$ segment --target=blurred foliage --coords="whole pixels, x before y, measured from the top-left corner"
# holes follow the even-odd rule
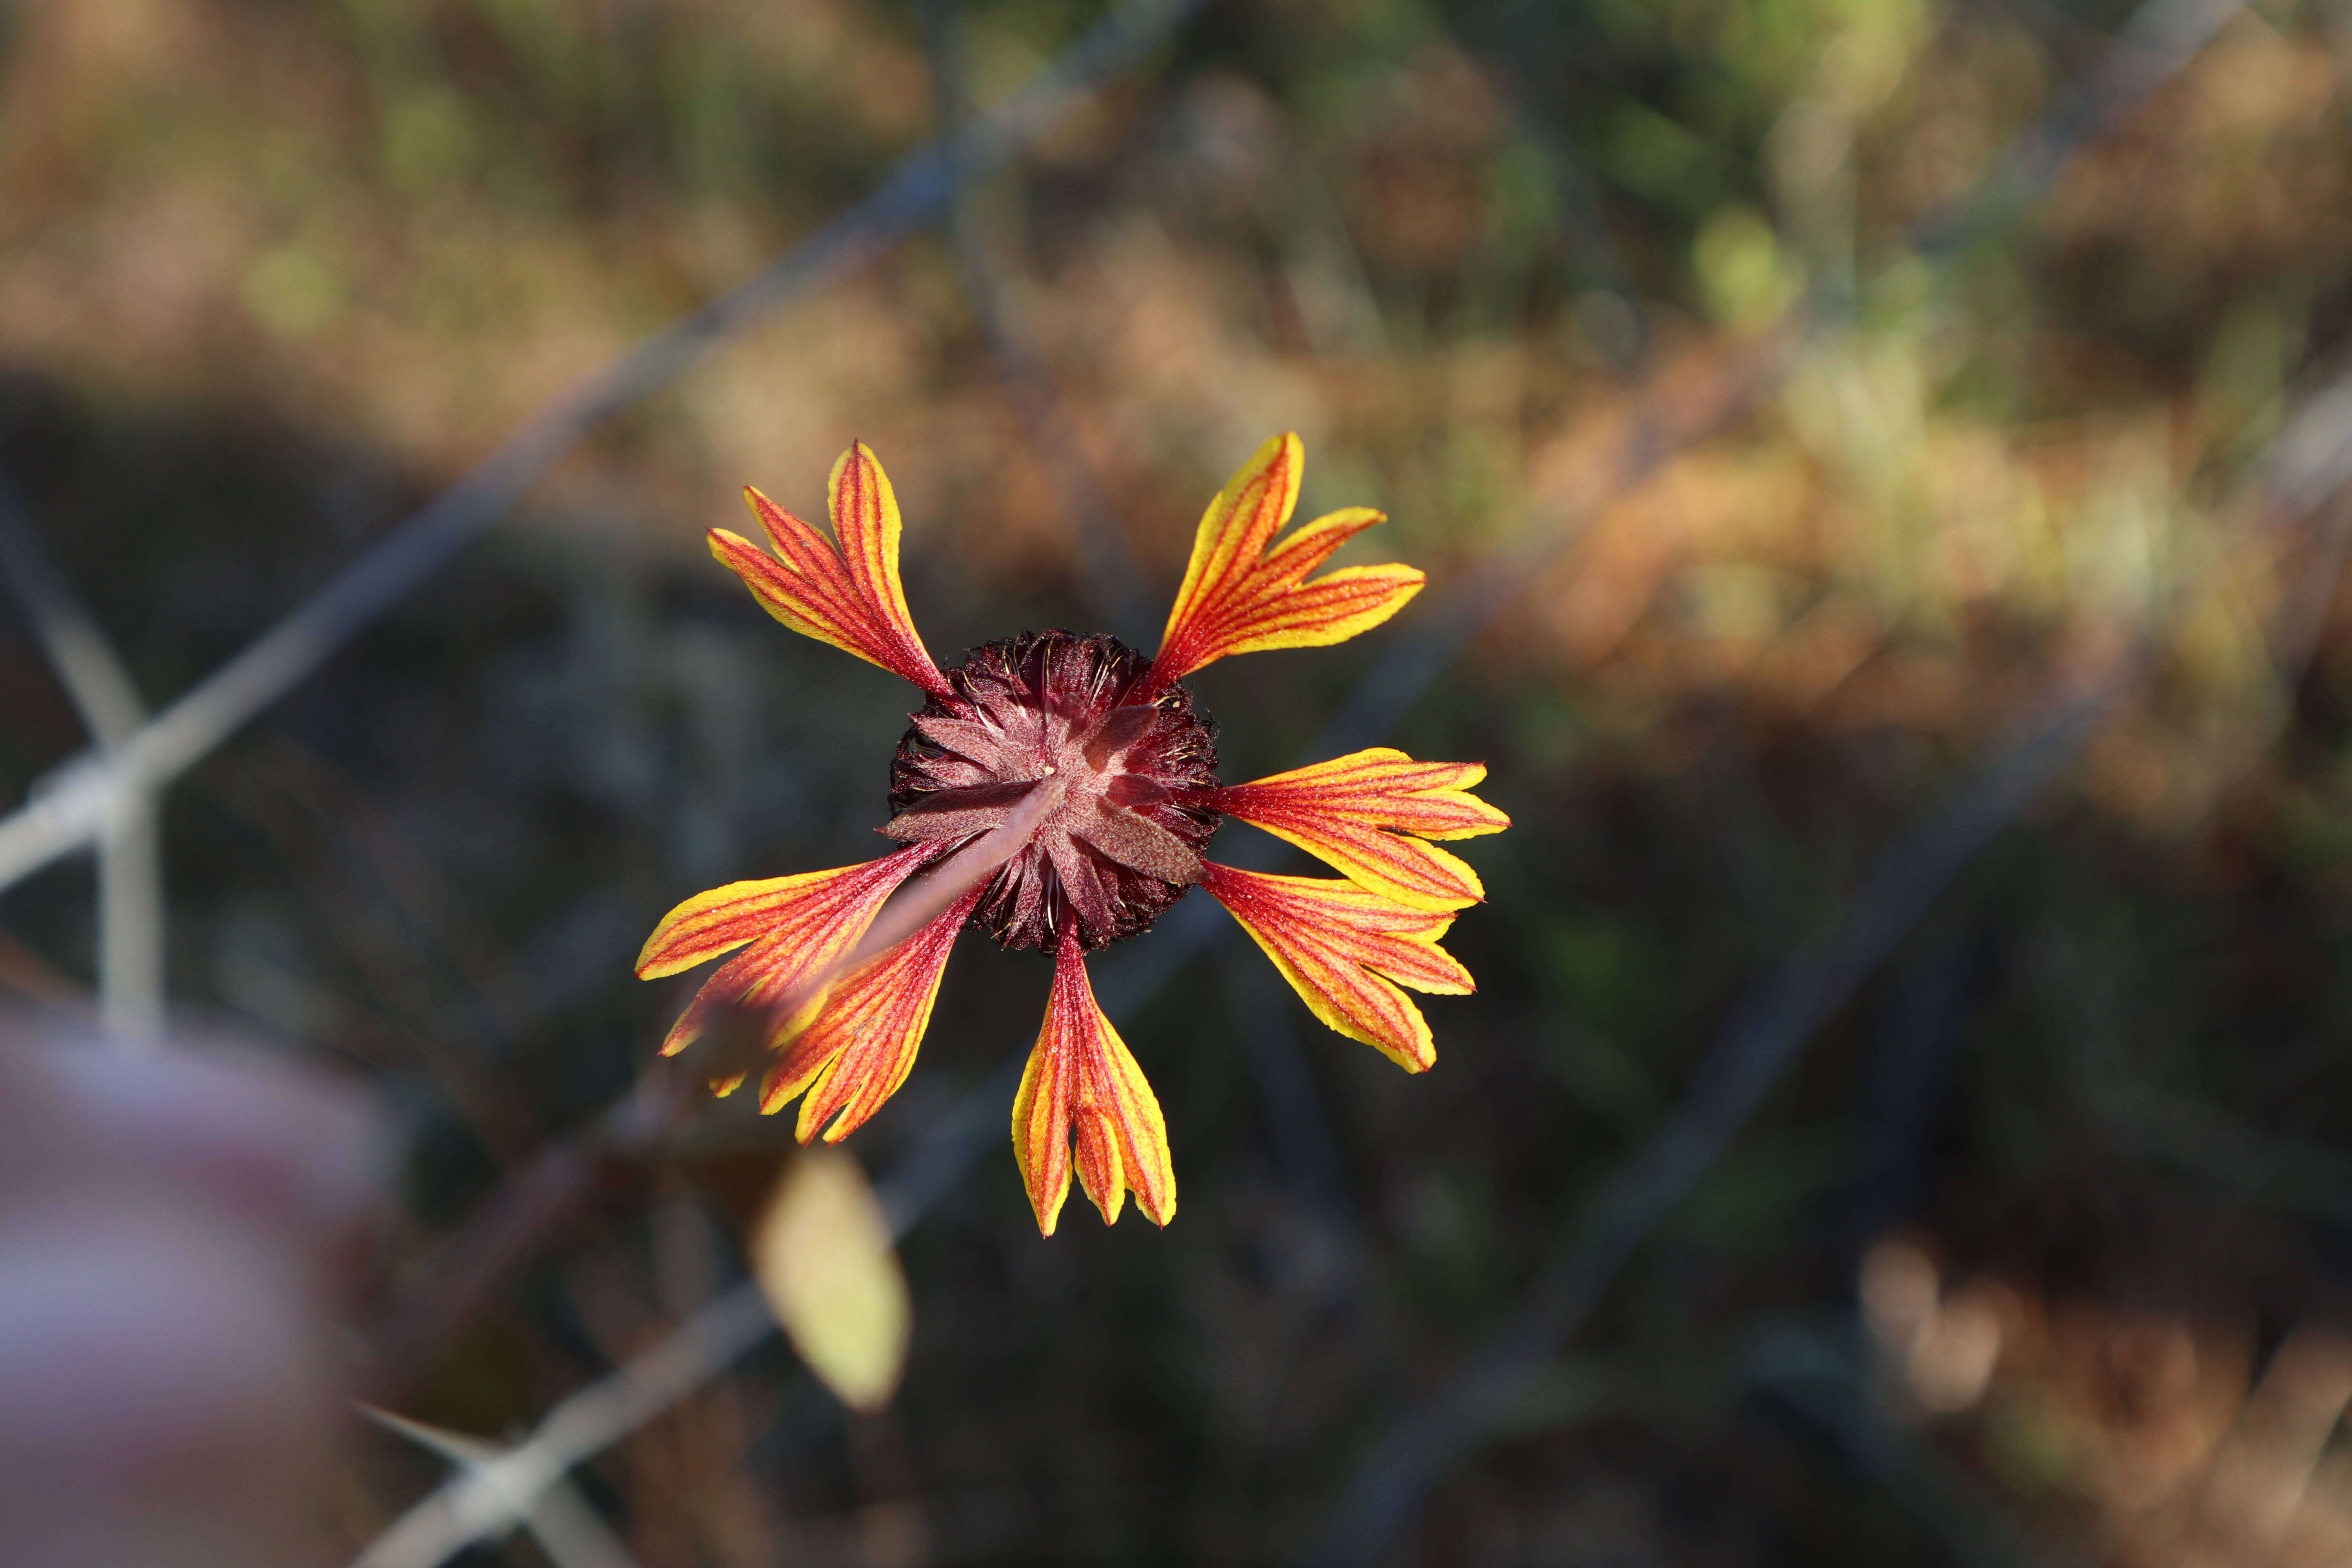
[[[2294,1446],[2225,1440],[2278,1378],[2329,1385],[2321,1334],[2351,1306],[2352,683],[2337,513],[2266,518],[2257,481],[2290,413],[2339,374],[2352,315],[2352,36],[2340,7],[2270,3],[2236,16],[2182,76],[2020,204],[2000,160],[2105,56],[2128,13],[2105,0],[1926,5],[1908,0],[1223,0],[1163,59],[969,196],[989,262],[1154,594],[1173,585],[1201,500],[1270,431],[1304,432],[1309,509],[1369,501],[1395,520],[1359,546],[1430,567],[1438,596],[1608,470],[1640,418],[1738,374],[1784,311],[1812,323],[1774,395],[1576,526],[1393,739],[1418,755],[1484,757],[1515,832],[1466,847],[1491,890],[1454,940],[1483,990],[1431,1006],[1443,1060],[1418,1080],[1320,1029],[1228,946],[1118,1021],[1165,1105],[1185,1195],[1178,1222],[1036,1237],[1007,1153],[994,1151],[907,1247],[915,1342],[896,1409],[845,1420],[774,1351],[597,1463],[594,1488],[646,1563],[1279,1561],[1308,1534],[1371,1426],[1453,1368],[1499,1321],[1591,1190],[1686,1088],[1691,1063],[1748,978],[1835,919],[1867,858],[1947,787],[1973,747],[2154,626],[2156,676],[2060,792],[1962,878],[1415,1528],[1416,1563],[2160,1560],[2252,1464],[2297,1485]],[[155,701],[184,689],[536,408],[858,196],[934,128],[924,13],[859,0],[119,0],[19,5],[0,18],[0,457]],[[684,994],[627,978],[635,942],[675,899],[717,882],[864,858],[907,693],[767,621],[700,549],[747,481],[806,512],[850,437],[880,452],[907,508],[909,597],[935,651],[1053,623],[1090,630],[1070,500],[1020,410],[948,242],[927,237],[742,337],[568,460],[514,519],[169,798],[173,1005],[367,1074],[414,1137],[384,1294],[415,1286],[442,1238],[535,1151],[622,1091]],[[745,1225],[789,1138],[729,1101],[654,1168],[632,1170],[423,1377],[415,1414],[483,1434],[524,1423],[743,1272]],[[1035,1031],[1043,967],[970,942],[958,951],[919,1069],[854,1151],[879,1169]],[[1360,646],[1219,665],[1197,680],[1234,779],[1288,766],[1413,612]],[[89,877],[68,865],[7,894],[0,984],[27,1005],[74,1009],[91,965]],[[0,790],[11,802],[82,742],[29,637],[0,624]],[[1095,16],[1072,0],[976,0],[964,13],[973,97],[999,99]],[[354,1476],[344,1521],[356,1546],[430,1479],[386,1438]],[[2294,1561],[2224,1530],[2213,1562]]]

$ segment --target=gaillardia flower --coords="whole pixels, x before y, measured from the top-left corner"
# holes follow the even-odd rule
[[[1432,842],[1501,831],[1508,818],[1467,793],[1486,773],[1482,764],[1422,763],[1383,747],[1232,787],[1217,783],[1213,726],[1181,681],[1228,655],[1339,643],[1388,619],[1423,585],[1423,573],[1402,565],[1349,566],[1310,577],[1344,542],[1382,519],[1371,509],[1347,508],[1277,538],[1297,502],[1304,453],[1296,435],[1268,440],[1207,508],[1157,656],[1149,660],[1110,637],[1054,630],[986,644],[946,673],[929,656],[909,616],[898,572],[901,514],[873,453],[855,445],[833,468],[827,500],[838,546],[754,489],[746,493],[774,554],[724,529],[709,532],[711,551],[781,622],[907,679],[926,696],[893,758],[885,835],[904,847],[866,864],[719,887],[677,905],[647,939],[635,973],[652,980],[742,948],[706,981],[662,1045],[672,1055],[729,1015],[752,1018],[772,1057],[758,1089],[763,1112],[802,1098],[795,1133],[837,1142],[873,1115],[911,1069],[955,935],[967,925],[1055,958],[1050,1002],[1012,1110],[1013,1153],[1042,1231],[1053,1233],[1073,1173],[1108,1224],[1130,1192],[1155,1224],[1171,1218],[1177,1198],[1161,1111],[1136,1061],[1093,998],[1085,955],[1149,929],[1157,915],[1197,884],[1231,911],[1323,1023],[1418,1073],[1435,1060],[1429,1026],[1404,990],[1467,994],[1472,977],[1438,945],[1458,910],[1484,897],[1472,868]],[[1253,823],[1323,859],[1339,879],[1264,874],[1210,863],[1202,853],[1224,816]]]

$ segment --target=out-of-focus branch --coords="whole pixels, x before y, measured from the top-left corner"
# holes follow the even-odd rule
[[[0,475],[0,568],[68,696],[94,742],[102,747],[119,747],[135,733],[146,717],[145,708],[128,672],[60,563],[52,555],[14,480]]]
[[[126,1049],[145,1050],[158,1047],[163,1032],[167,910],[163,866],[159,804],[152,790],[124,789],[110,801],[99,834],[99,981],[101,1023],[109,1036]]]
[[[2272,442],[2257,471],[2257,485],[2272,519],[2303,519],[2327,508],[2320,526],[2301,531],[2302,537],[2281,542],[2280,549],[2302,551],[2272,628],[2270,642],[2274,664],[2290,687],[2299,679],[2316,647],[2342,578],[2347,552],[2352,552],[2352,509],[2340,497],[2352,479],[2352,370],[2339,370],[2337,377],[2304,400]]]
[[[2104,134],[2181,70],[2245,6],[2242,0],[2146,0],[2116,34],[2098,61],[2030,132],[2015,140],[1994,168],[1967,195],[1915,227],[1912,240],[1931,252],[1947,252],[2009,226],[2044,195],[2080,150]]]
[[[515,1523],[530,1531],[556,1568],[636,1568],[635,1561],[623,1543],[568,1480],[560,1479],[546,1485],[537,1496],[514,1499]],[[364,1412],[380,1425],[445,1458],[467,1475],[504,1457],[506,1451],[466,1436],[370,1407]]]
[[[98,837],[118,794],[166,784],[301,680],[354,635],[470,542],[599,423],[670,381],[709,349],[783,301],[806,294],[878,255],[946,207],[962,178],[999,165],[1096,89],[1156,48],[1202,0],[1128,0],[1004,104],[975,120],[966,133],[912,153],[878,189],[742,284],[644,343],[590,384],[546,409],[446,490],[404,521],[267,632],[112,751],[77,758],[55,772],[26,805],[0,822],[0,889]]]
[[[442,1243],[422,1272],[432,1283],[395,1307],[376,1342],[376,1364],[369,1380],[379,1396],[390,1397],[457,1328],[471,1321],[520,1265],[576,1216],[594,1197],[599,1174],[610,1165],[643,1159],[673,1127],[695,1089],[676,1063],[657,1060],[643,1068],[631,1090],[605,1110],[584,1134],[546,1147],[479,1207],[454,1237]]]
[[[112,1038],[132,1049],[153,1045],[163,1033],[165,908],[156,805],[151,791],[127,788],[115,795],[97,829],[100,861],[99,972],[102,1022]],[[53,557],[14,482],[0,475],[0,565],[55,672],[102,755],[114,755],[134,737],[147,712],[127,669],[62,567]]]
[[[721,1295],[667,1336],[611,1374],[569,1396],[556,1406],[522,1444],[477,1462],[405,1513],[354,1560],[351,1568],[434,1568],[475,1542],[505,1532],[529,1519],[543,1496],[577,1465],[659,1415],[775,1331],[775,1322],[757,1285],[746,1282]]]

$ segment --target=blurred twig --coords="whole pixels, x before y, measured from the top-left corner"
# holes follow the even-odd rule
[[[1591,54],[1568,35],[1578,17],[1574,11],[1536,0],[1509,0],[1490,16],[1482,49],[1513,83],[1517,115],[1542,152],[1561,213],[1562,270],[1569,288],[1597,291],[1589,303],[1609,312],[1604,323],[1593,323],[1585,308],[1579,310],[1590,338],[1629,380],[1645,375],[1655,341],[1603,207],[1601,182],[1579,152],[1567,110],[1576,95],[1560,93],[1555,85],[1563,80],[1599,85],[1577,68],[1591,64]]]
[[[469,1321],[513,1270],[593,1200],[599,1173],[614,1162],[643,1157],[673,1128],[694,1087],[675,1062],[658,1059],[643,1068],[631,1090],[605,1110],[584,1134],[550,1144],[500,1186],[434,1255],[422,1273],[431,1283],[397,1306],[380,1336],[373,1380],[381,1392],[398,1388],[460,1325]]]
[[[635,1559],[570,1482],[559,1479],[543,1486],[536,1495],[514,1499],[514,1521],[529,1531],[556,1568],[635,1568]],[[505,1451],[460,1434],[373,1408],[366,1412],[376,1423],[443,1458],[469,1476],[506,1457]]]
[[[111,1037],[135,1049],[160,1039],[163,1011],[165,909],[155,800],[151,790],[126,788],[109,801],[97,827],[100,854],[100,981],[101,1022]],[[115,756],[134,738],[146,718],[146,709],[124,664],[47,546],[14,482],[0,476],[0,571],[18,599],[46,655],[101,755]]]
[[[1223,985],[1244,1040],[1244,1059],[1256,1087],[1278,1165],[1305,1206],[1340,1232],[1354,1267],[1360,1267],[1363,1248],[1358,1208],[1342,1152],[1285,998],[1277,993],[1277,975],[1262,963],[1226,964]]]
[[[0,889],[98,837],[119,797],[169,783],[315,669],[340,647],[478,535],[595,426],[671,380],[709,349],[772,308],[821,287],[877,255],[948,206],[961,180],[1002,163],[1107,79],[1132,66],[1166,38],[1202,0],[1127,0],[1007,102],[976,120],[966,133],[912,153],[875,192],[731,291],[644,343],[588,385],[550,407],[255,641],[113,750],[76,758],[54,772],[32,801],[0,822]]]
[[[774,1321],[758,1287],[746,1282],[723,1294],[667,1336],[608,1376],[559,1403],[523,1444],[470,1463],[459,1475],[401,1517],[354,1560],[352,1568],[433,1568],[475,1542],[506,1531],[533,1516],[541,1498],[575,1466],[657,1416],[774,1331]]]
[[[14,481],[0,476],[0,568],[62,686],[95,742],[104,747],[119,747],[139,729],[147,714],[126,668],[58,562],[52,555]]]
[[[1932,253],[1950,250],[2009,226],[2049,190],[2074,155],[2173,78],[2244,7],[2243,0],[2146,0],[2117,32],[2090,70],[2031,132],[2016,140],[1992,171],[1964,197],[1914,229],[1914,240]]]

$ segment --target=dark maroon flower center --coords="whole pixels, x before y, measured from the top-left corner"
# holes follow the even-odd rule
[[[893,759],[889,801],[895,815],[882,831],[899,841],[961,841],[933,874],[943,874],[979,837],[1012,822],[1027,824],[1028,837],[990,880],[971,920],[1004,945],[1055,951],[1066,936],[1087,952],[1143,931],[1200,876],[1201,852],[1215,830],[1219,815],[1196,802],[1215,785],[1214,727],[1180,684],[1138,701],[1150,662],[1112,637],[1055,630],[988,643],[946,675],[953,694],[934,697],[916,714]]]

